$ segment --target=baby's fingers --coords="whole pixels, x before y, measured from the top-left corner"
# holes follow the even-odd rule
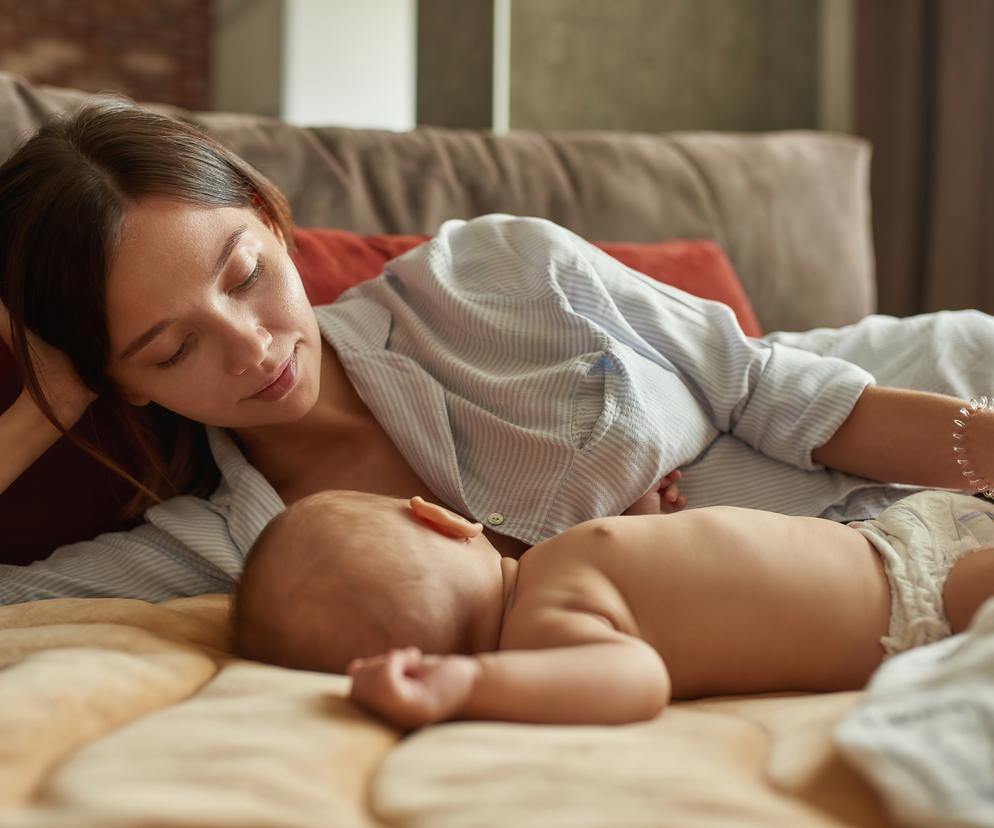
[[[655,490],[661,493],[670,488],[682,478],[682,473],[678,470],[674,470],[658,480],[654,487]]]
[[[681,510],[686,506],[687,500],[685,496],[680,493],[677,487],[671,485],[662,495],[660,499],[660,509],[661,513],[669,514]]]

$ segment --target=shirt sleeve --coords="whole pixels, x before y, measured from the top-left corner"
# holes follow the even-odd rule
[[[597,318],[610,334],[644,356],[677,372],[687,389],[717,429],[734,435],[761,453],[803,469],[822,468],[811,460],[811,450],[827,442],[847,417],[866,386],[874,383],[872,374],[842,359],[820,356],[795,348],[745,336],[730,309],[723,303],[702,299],[638,273],[569,231],[542,219],[505,219],[523,223],[522,234],[543,234],[548,240],[553,271],[560,274],[558,288],[577,312]],[[504,237],[516,234],[513,227],[500,230]]]
[[[0,604],[13,604],[41,599],[71,597],[112,597],[135,598],[154,602],[212,592],[230,592],[233,580],[218,567],[157,526],[145,524],[129,531],[103,534],[93,540],[60,547],[47,559],[24,566],[0,565]]]

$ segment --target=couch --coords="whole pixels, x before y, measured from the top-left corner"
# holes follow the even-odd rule
[[[348,679],[235,660],[228,651],[226,595],[205,595],[154,604],[120,599],[58,599],[0,609],[0,823],[4,826],[171,826],[393,826],[411,828],[483,826],[663,826],[704,828],[885,826],[890,824],[877,797],[835,751],[831,730],[860,697],[860,693],[786,694],[675,703],[654,721],[622,727],[547,727],[483,723],[446,723],[403,738],[347,702]],[[545,216],[597,241],[649,242],[675,238],[712,239],[726,252],[764,330],[797,330],[854,323],[875,308],[868,194],[869,146],[854,137],[806,132],[759,134],[489,133],[426,128],[407,133],[327,127],[306,129],[251,115],[189,112],[152,107],[198,123],[273,179],[286,192],[301,226],[339,228],[361,234],[429,234],[446,218],[501,212]],[[85,96],[77,91],[36,86],[0,73],[0,159],[47,115],[73,106]]]

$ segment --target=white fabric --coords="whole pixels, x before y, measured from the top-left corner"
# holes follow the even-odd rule
[[[994,503],[972,496],[946,491],[923,491],[911,495],[890,506],[875,519],[849,524],[870,540],[882,558],[890,586],[891,598],[891,615],[888,633],[881,642],[887,654],[892,655],[949,637],[952,633],[944,608],[943,591],[949,572],[962,556],[977,549],[994,548]]]
[[[849,491],[839,479],[812,472],[811,451],[832,436],[872,377],[850,363],[746,337],[726,305],[697,298],[636,273],[569,231],[544,220],[493,216],[445,223],[433,239],[388,264],[383,278],[358,285],[318,315],[323,334],[334,345],[356,389],[416,471],[449,506],[480,521],[496,511],[506,518],[500,531],[534,544],[585,520],[622,512],[665,474],[680,467],[694,507],[724,502],[710,491],[729,477],[764,499],[757,507],[816,514]],[[699,463],[722,434],[741,447],[741,456],[724,455],[721,469]],[[763,471],[769,466],[791,469],[789,487],[767,492]],[[753,468],[733,468],[740,457]]]
[[[895,819],[901,824],[921,828],[977,828],[994,826],[994,598],[984,604],[966,633],[903,654],[887,661],[875,674],[861,703],[842,721],[836,731],[836,740],[846,758],[875,785]]]

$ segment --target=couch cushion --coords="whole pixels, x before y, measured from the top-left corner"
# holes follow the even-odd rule
[[[597,246],[633,269],[698,296],[723,302],[731,307],[746,335],[758,337],[763,333],[753,309],[731,264],[718,245],[706,240],[674,240],[648,244],[597,242]],[[361,235],[337,229],[299,229],[296,234],[297,250],[294,259],[312,304],[330,303],[348,288],[380,273],[387,262],[429,238],[425,235]]]
[[[853,323],[874,309],[875,297],[869,198],[869,143],[855,137],[818,132],[637,134],[617,132],[492,133],[481,131],[422,128],[408,132],[298,127],[270,118],[224,113],[194,113],[162,106],[154,108],[200,125],[267,175],[288,195],[300,225],[339,227],[363,233],[433,234],[443,220],[499,212],[548,218],[590,239],[648,242],[674,238],[707,238],[718,242],[733,264],[765,330],[802,330]],[[48,115],[77,105],[87,97],[84,93],[32,85],[10,74],[0,73],[0,160]]]

